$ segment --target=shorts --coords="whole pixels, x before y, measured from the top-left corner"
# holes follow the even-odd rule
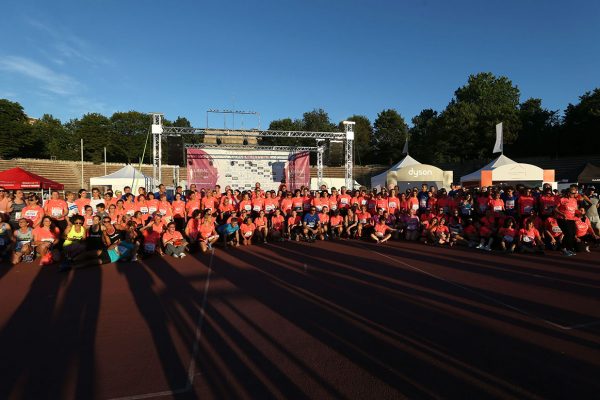
[[[103,250],[100,255],[99,257],[101,261],[102,264],[108,264],[112,262],[113,262],[111,256],[110,252],[112,252],[117,253],[113,250]]]

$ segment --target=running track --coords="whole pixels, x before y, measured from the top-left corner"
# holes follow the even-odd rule
[[[597,398],[600,387],[600,268],[598,252],[575,257],[491,254],[465,249],[440,249],[399,242],[382,245],[345,241],[309,244],[290,243],[226,250],[218,249],[211,255],[198,255],[180,260],[156,257],[137,264],[115,264],[60,275],[54,266],[40,268],[37,264],[0,265],[0,398],[128,399],[226,399],[311,398],[316,399],[481,398]]]

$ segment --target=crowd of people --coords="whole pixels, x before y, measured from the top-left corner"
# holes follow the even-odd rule
[[[172,195],[161,184],[155,193],[140,187],[135,195],[128,186],[114,193],[93,188],[90,197],[84,188],[77,193],[52,191],[50,197],[42,201],[37,194],[26,194],[21,190],[9,192],[0,187],[0,257],[14,263],[31,262],[39,256],[41,265],[60,262],[60,271],[121,261],[132,261],[155,254],[183,259],[189,252],[209,252],[216,244],[224,248],[262,244],[271,241],[366,240],[381,244],[391,240],[419,241],[433,246],[467,246],[485,251],[530,252],[560,251],[567,257],[599,245],[600,226],[598,196],[592,186],[582,193],[576,184],[559,194],[546,184],[543,188],[513,187],[486,187],[469,190],[453,185],[450,191],[426,185],[400,192],[397,187],[378,191],[335,189],[325,187],[312,191],[307,188],[289,190],[284,183],[276,190],[263,190],[258,182],[253,190],[241,192],[230,188],[197,189],[193,184],[186,192],[179,186]]]

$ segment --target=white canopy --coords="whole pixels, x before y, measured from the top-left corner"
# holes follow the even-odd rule
[[[498,158],[492,161],[480,169],[467,175],[461,177],[461,183],[466,182],[480,181],[481,177],[481,172],[487,170],[492,170],[498,167],[505,165],[511,164],[515,164],[516,162],[501,154]]]
[[[130,165],[127,165],[122,168],[110,174],[100,177],[94,177],[90,178],[90,186],[110,186],[113,191],[120,190],[122,191],[125,186],[130,186],[133,193],[137,193],[138,186],[139,187],[151,188],[152,178],[148,177]]]
[[[380,189],[386,186],[387,176],[388,172],[397,170],[403,167],[407,166],[421,164],[416,160],[407,154],[404,158],[394,165],[387,170],[375,176],[371,177],[371,187]]]
[[[544,170],[534,165],[515,162],[502,154],[498,158],[494,160],[480,169],[465,176],[461,177],[461,184],[468,182],[476,182],[480,183],[482,180],[482,171],[492,171],[492,182],[540,182],[544,180]]]

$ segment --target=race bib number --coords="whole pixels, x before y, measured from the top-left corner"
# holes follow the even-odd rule
[[[252,207],[251,209],[251,205],[248,204],[244,206],[244,209],[247,211],[251,211]]]
[[[333,204],[331,206],[331,210],[337,210],[337,205]]]
[[[255,207],[254,205],[254,210],[255,212],[259,212],[261,209],[261,207],[257,205]]]
[[[62,216],[62,214],[63,210],[61,208],[53,207],[51,210],[51,215],[54,217],[58,217]]]
[[[427,201],[425,199],[421,199],[423,200],[420,200],[420,205],[422,208],[426,208],[427,204]]]
[[[419,208],[420,207],[416,204],[413,204],[411,208],[414,210],[418,210]]]
[[[530,237],[529,236],[525,236],[522,238],[523,242],[528,243],[530,243],[532,241]]]
[[[505,207],[508,209],[513,209],[515,204],[514,201],[515,200],[507,200],[505,203]]]
[[[395,202],[389,202],[389,208],[396,208],[397,206]]]
[[[268,205],[265,207],[266,211],[273,211],[275,207],[272,205]]]
[[[156,247],[154,243],[145,243],[144,246],[145,251],[149,253],[153,253],[154,252]]]
[[[498,212],[502,211],[502,206],[494,206],[493,210],[497,212]]]
[[[315,224],[315,222],[309,222],[307,225],[312,228],[314,228]]]
[[[322,206],[318,205],[316,206],[316,210],[320,212],[322,210]]]
[[[252,232],[250,230],[248,233],[247,231],[244,235],[245,237],[249,237],[252,236]]]
[[[45,242],[50,242],[50,243],[54,242],[54,239],[50,238],[45,238],[40,241]]]
[[[17,220],[21,219],[22,213],[20,212],[16,212],[15,215],[15,220]]]
[[[25,218],[32,219],[34,219],[37,215],[37,211],[33,210],[29,210],[25,212]]]
[[[141,213],[142,211],[142,214],[148,214],[149,210],[147,207],[141,207],[140,210]]]
[[[340,200],[341,204],[345,204],[344,205],[348,204],[348,199],[344,198],[343,198]]]
[[[532,206],[526,206],[523,208],[524,212],[525,213],[530,213],[532,209]]]
[[[128,210],[126,213],[127,215],[132,216],[136,213],[135,212],[134,210]]]
[[[560,227],[558,226],[553,226],[552,228],[552,232],[555,233],[562,233],[562,231]]]
[[[363,224],[366,224],[367,222],[367,220],[366,219],[362,219],[359,221]]]
[[[148,210],[149,213],[153,213],[158,210],[154,207],[150,207]]]

